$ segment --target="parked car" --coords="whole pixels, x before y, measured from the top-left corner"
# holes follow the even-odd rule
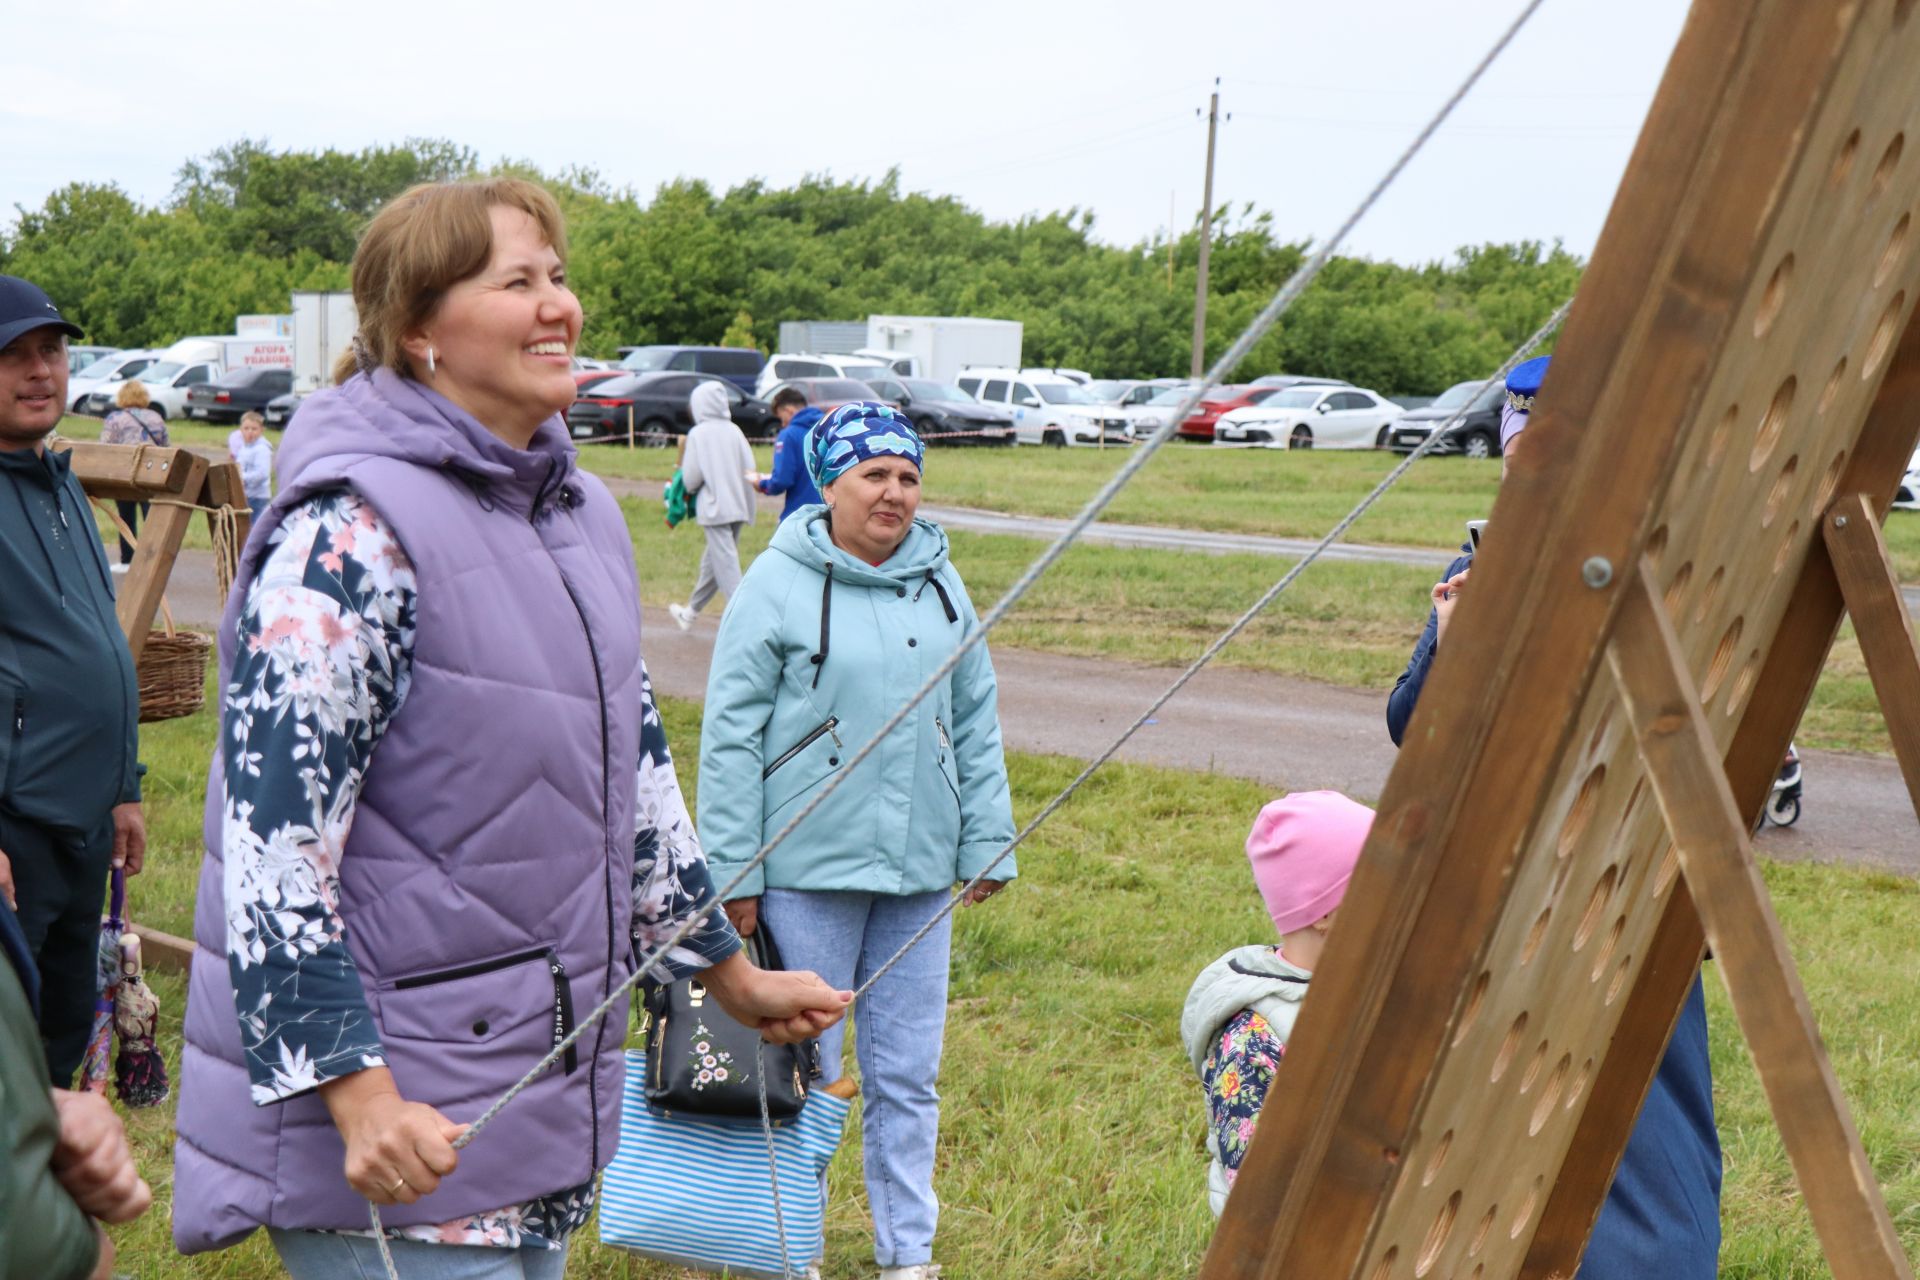
[[[1163,384],[1141,403],[1119,410],[1127,420],[1132,434],[1137,438],[1148,436],[1157,431],[1197,385],[1193,380],[1158,380]]]
[[[1252,385],[1284,388],[1301,385],[1351,386],[1346,380],[1315,376],[1279,374],[1261,376],[1252,380]]]
[[[1897,509],[1908,510],[1920,510],[1920,450],[1916,450],[1909,462],[1909,467],[1901,479],[1892,506]]]
[[[276,429],[284,428],[299,405],[309,392],[290,392],[270,399],[262,411],[265,426]]]
[[[83,407],[88,399],[104,387],[112,394],[118,392],[118,383],[143,371],[158,359],[159,351],[150,349],[131,349],[116,352],[95,362],[70,379],[68,395],[70,409],[75,413],[90,412]]]
[[[897,372],[878,360],[865,356],[801,353],[777,353],[768,359],[757,380],[754,394],[767,399],[777,383],[798,379],[846,378],[863,379],[869,376],[898,376]]]
[[[1474,458],[1493,458],[1499,456],[1499,424],[1505,393],[1504,384],[1497,379],[1482,390],[1480,381],[1456,383],[1426,407],[1404,413],[1390,425],[1387,446],[1397,452],[1412,452],[1457,413],[1461,416],[1432,447],[1430,453],[1459,454]]]
[[[184,415],[186,395],[190,390],[219,376],[218,366],[210,361],[181,362],[162,359],[140,370],[136,376],[146,387],[150,400],[150,407],[164,419]],[[112,411],[118,386],[110,384],[89,393],[80,411],[100,416]]]
[[[665,372],[629,373],[598,383],[570,406],[565,417],[571,437],[578,439],[627,438],[630,422],[636,442],[662,446],[678,435],[684,435],[693,424],[688,400],[695,386],[712,381],[727,391],[731,419],[750,437],[771,435],[777,423],[765,401],[745,395],[730,380],[710,375]]]
[[[1347,386],[1302,385],[1278,389],[1262,403],[1228,411],[1219,418],[1215,435],[1215,446],[1372,449],[1383,445],[1387,425],[1401,414],[1398,406],[1369,390]]]
[[[1232,410],[1262,403],[1283,389],[1239,384],[1228,384],[1215,387],[1206,393],[1188,416],[1180,422],[1175,433],[1182,438],[1210,442],[1215,438],[1216,423],[1222,414]]]
[[[858,400],[876,401],[898,408],[898,403],[877,394],[865,381],[853,378],[820,377],[791,379],[775,384],[762,399],[770,402],[781,389],[791,387],[799,391],[806,399],[808,406],[819,408],[824,412],[845,403]]]
[[[1031,375],[1012,369],[969,369],[956,380],[960,388],[986,404],[1011,410],[1016,443],[1072,445],[1130,444],[1132,440],[1125,418],[1092,399],[1080,385],[1063,376],[1049,374]]]
[[[619,367],[633,373],[664,371],[701,373],[721,377],[746,394],[754,394],[760,373],[766,362],[761,353],[749,348],[668,345],[649,345],[621,349],[623,357]]]
[[[69,374],[70,378],[79,375],[82,371],[95,362],[118,353],[121,349],[103,346],[73,345],[68,347]]]
[[[1029,377],[1060,377],[1083,387],[1093,381],[1092,375],[1084,370],[1068,367],[1048,366],[1050,367],[1027,367],[1020,370],[1021,375]]]
[[[916,429],[931,444],[1011,445],[1014,440],[1011,411],[1003,407],[983,404],[956,386],[926,379],[874,377],[862,380],[882,399],[895,403],[908,413]]]
[[[237,422],[249,410],[264,412],[266,405],[277,396],[291,393],[293,370],[274,368],[243,368],[226,373],[208,382],[189,388],[183,401],[183,416],[189,419],[204,418],[211,423]]]
[[[573,375],[576,385],[576,396],[585,394],[589,388],[616,377],[629,376],[626,370],[616,368],[586,368],[576,369]]]

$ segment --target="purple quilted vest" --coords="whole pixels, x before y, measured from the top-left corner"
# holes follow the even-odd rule
[[[637,581],[630,538],[619,506],[596,477],[574,470],[574,452],[557,418],[543,425],[527,452],[513,450],[443,398],[384,370],[312,396],[299,410],[281,453],[284,487],[250,538],[220,632],[221,671],[230,671],[239,606],[273,529],[289,508],[317,491],[351,486],[392,526],[418,573],[417,632],[411,688],[374,752],[341,861],[340,913],[392,1071],[403,1096],[469,1121],[553,1046],[565,996],[582,1016],[630,974],[630,906],[641,678]],[[317,1093],[259,1107],[252,1103],[227,965],[221,845],[225,806],[219,755],[210,772],[177,1125],[173,1235],[184,1253],[228,1246],[257,1228],[365,1228],[368,1208],[343,1178],[343,1145]],[[576,1064],[551,1067],[480,1135],[433,1196],[382,1212],[389,1225],[440,1223],[587,1183],[611,1158],[617,1140],[626,1011],[620,1007],[580,1041]]]

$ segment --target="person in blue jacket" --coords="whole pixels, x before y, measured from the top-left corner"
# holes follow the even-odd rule
[[[1591,1234],[1578,1271],[1578,1280],[1635,1280],[1656,1275],[1665,1280],[1712,1280],[1718,1269],[1722,1161],[1715,1122],[1703,986],[1696,976]],[[1387,715],[1391,737],[1400,745],[1452,612],[1470,576],[1473,554],[1469,546],[1433,590],[1433,608],[1408,666],[1390,697]],[[1551,358],[1540,357],[1517,366],[1509,376],[1501,432],[1503,477],[1514,459]]]
[[[758,490],[770,496],[787,495],[781,514],[782,521],[804,507],[821,504],[822,498],[809,473],[805,461],[805,442],[809,429],[824,416],[819,409],[809,406],[801,392],[793,387],[786,387],[776,394],[772,402],[772,411],[783,424],[774,444],[772,472],[756,481]]]
[[[743,578],[719,628],[704,709],[697,826],[716,884],[723,886],[796,816],[950,655],[978,621],[939,526],[916,517],[924,447],[906,417],[876,402],[855,402],[835,408],[807,436],[806,464],[826,500],[785,519]],[[743,935],[768,927],[787,962],[845,986],[863,982],[949,903],[955,885],[984,873],[1014,835],[992,663],[984,645],[971,649],[941,684],[731,894],[727,912]],[[938,1273],[930,1260],[938,1208],[932,1185],[938,1122],[937,1080],[947,1000],[951,915],[885,974],[858,1008],[857,1049],[863,1078],[865,1174],[882,1280],[923,1280]],[[968,894],[968,904],[984,901],[1016,874],[1011,856]],[[837,1028],[820,1036],[825,1079],[837,1078],[844,1032]]]

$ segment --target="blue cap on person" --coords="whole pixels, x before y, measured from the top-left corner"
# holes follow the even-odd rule
[[[875,456],[899,456],[912,461],[917,468],[924,469],[924,445],[907,416],[895,408],[873,401],[852,401],[836,407],[809,430],[806,439],[805,461],[816,487],[823,489],[846,471]]]
[[[1530,414],[1552,357],[1542,356],[1525,361],[1511,370],[1506,380],[1506,404],[1502,407],[1500,438],[1503,453],[1509,442],[1527,426]]]
[[[27,280],[12,275],[0,275],[0,347],[5,347],[23,334],[47,326],[57,327],[71,337],[78,338],[84,336],[84,331],[78,326],[66,320],[45,292]]]

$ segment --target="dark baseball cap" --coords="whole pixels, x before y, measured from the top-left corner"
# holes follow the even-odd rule
[[[84,331],[78,326],[66,320],[45,292],[27,280],[14,276],[0,274],[0,347],[5,347],[21,335],[38,328],[54,326],[73,338],[84,337]]]

